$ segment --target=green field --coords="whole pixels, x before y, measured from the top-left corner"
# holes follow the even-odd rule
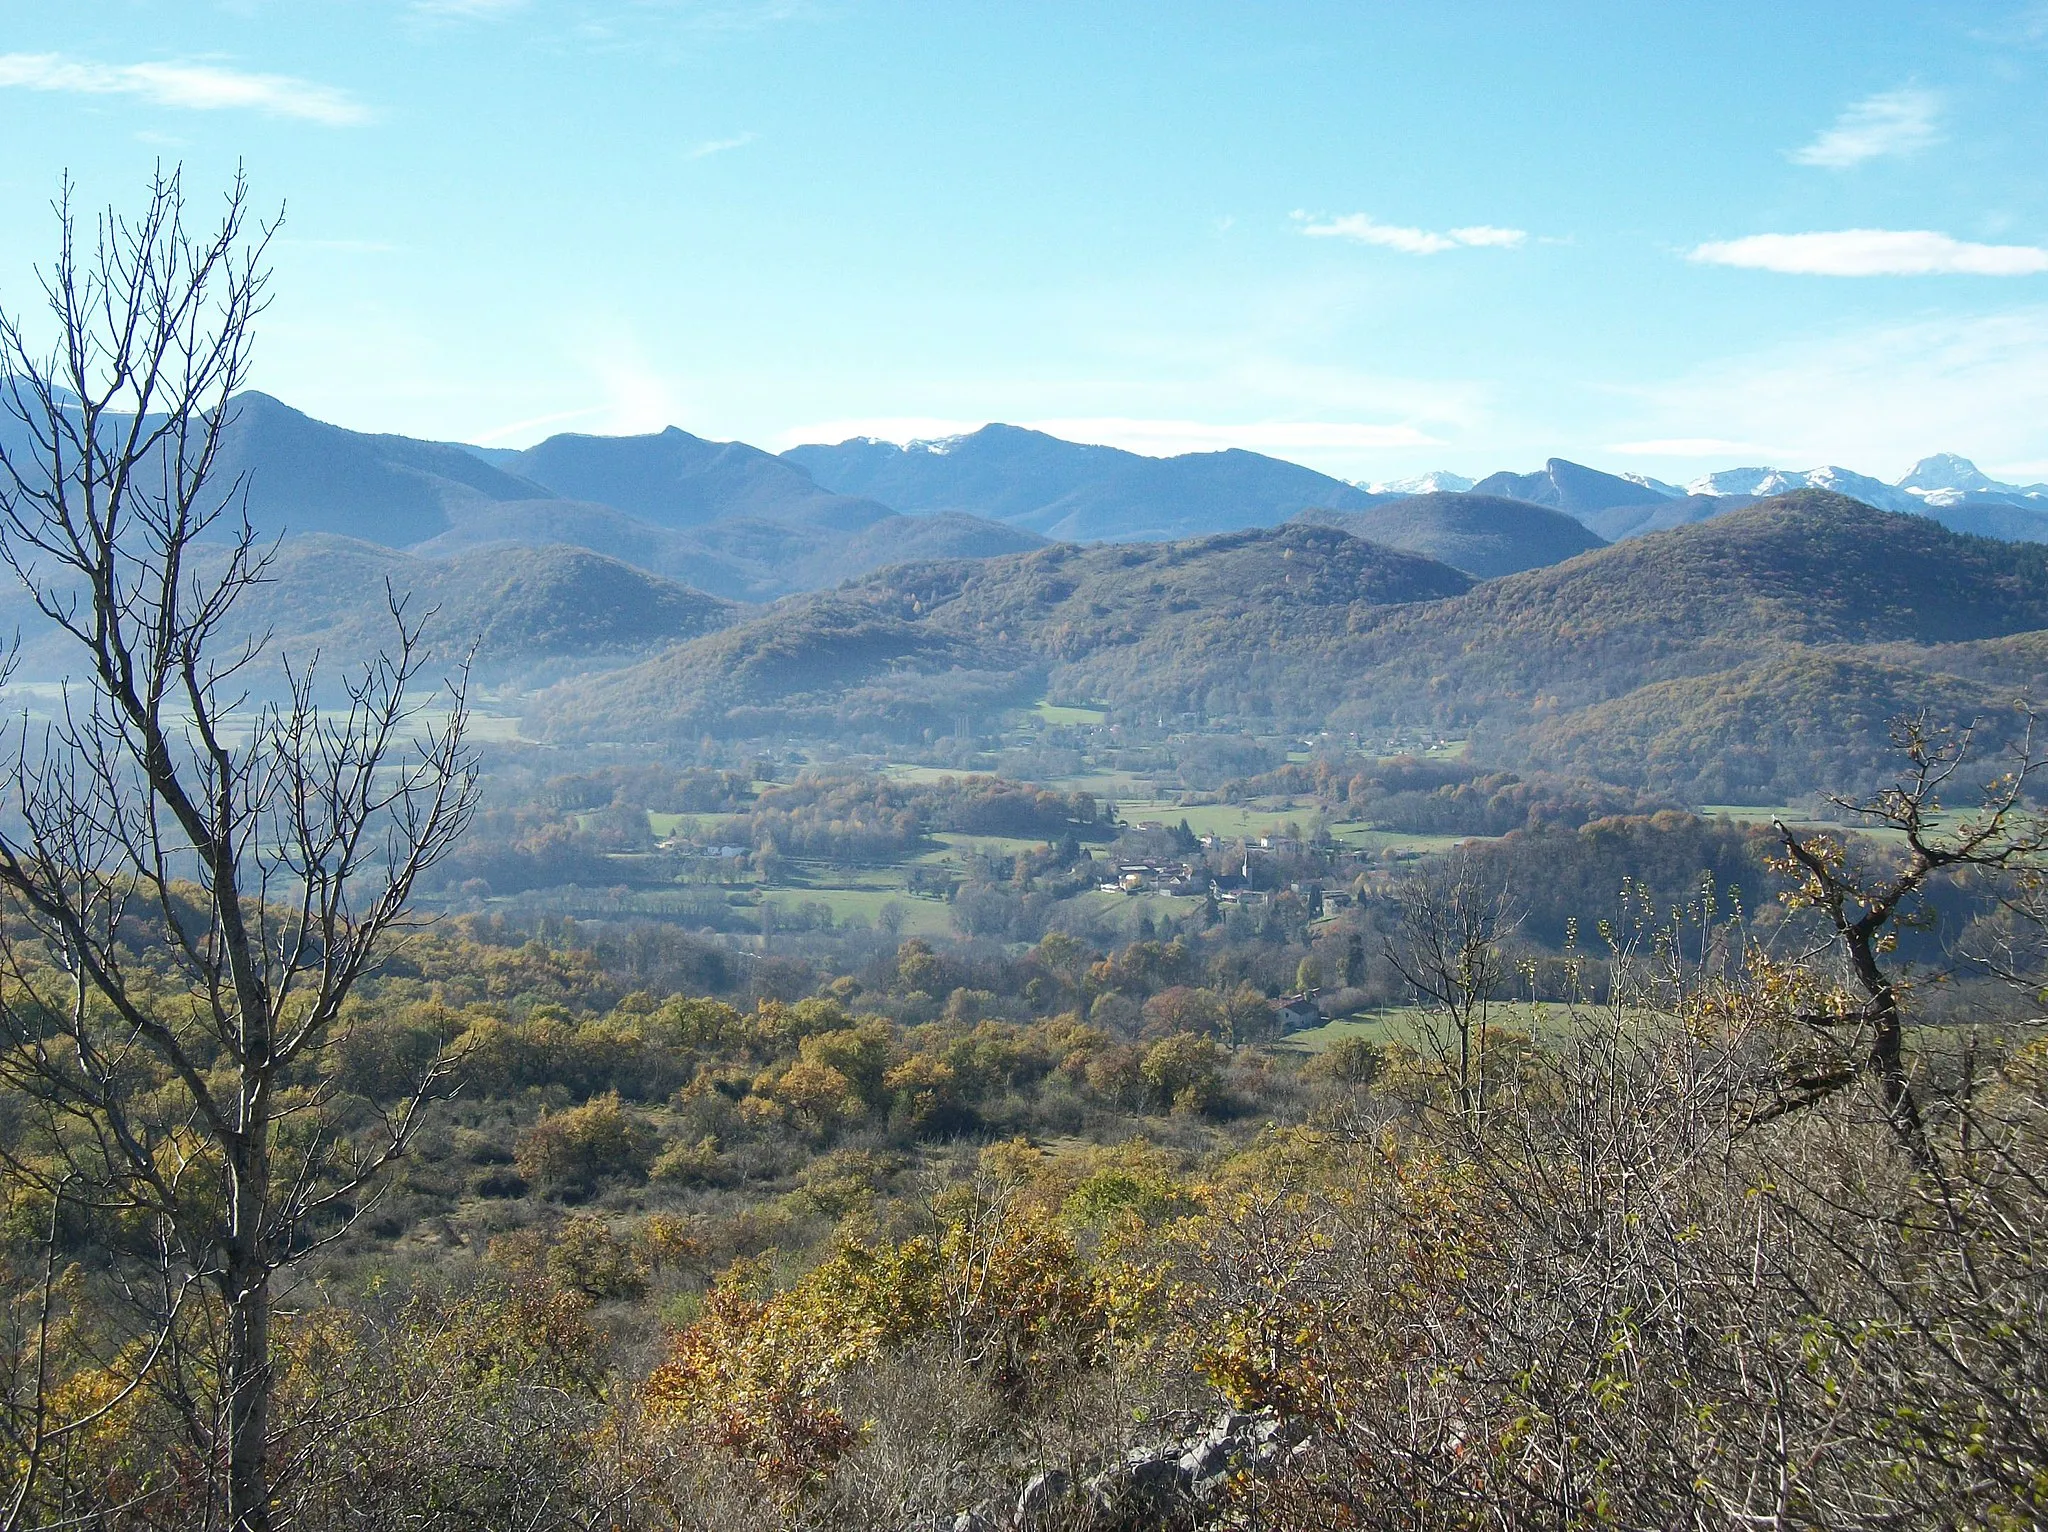
[[[1099,725],[1107,721],[1107,710],[1091,707],[1058,705],[1042,700],[1032,710],[1032,715],[1048,725],[1079,726]]]
[[[1360,1037],[1376,1042],[1398,1041],[1414,1048],[1427,1034],[1430,1014],[1415,1007],[1399,1007],[1364,1013],[1331,1021],[1320,1027],[1295,1032],[1269,1046],[1282,1051],[1314,1054],[1322,1051],[1343,1038]],[[1575,1008],[1556,1002],[1513,1002],[1493,1006],[1488,1019],[1489,1026],[1531,1032],[1539,1036],[1564,1030]]]
[[[1150,893],[1136,895],[1095,891],[1075,895],[1075,907],[1097,916],[1119,912],[1132,919],[1141,914],[1150,913],[1155,920],[1170,917],[1178,918],[1202,907],[1204,901],[1196,898]]]
[[[902,912],[902,935],[945,935],[951,932],[951,907],[942,901],[911,896],[900,888],[859,887],[814,887],[806,888],[779,888],[762,894],[761,904],[782,911],[793,911],[802,904],[822,904],[831,910],[835,923],[857,918],[879,928],[883,907],[893,904]]]
[[[1490,837],[1450,834],[1434,834],[1373,829],[1361,824],[1331,824],[1330,829],[1333,840],[1346,849],[1375,854],[1390,852],[1439,853],[1467,843],[1486,840]]]
[[[1133,825],[1153,819],[1171,828],[1185,820],[1196,835],[1212,834],[1229,838],[1244,836],[1254,839],[1265,833],[1283,833],[1290,820],[1306,832],[1316,813],[1315,807],[1283,807],[1286,800],[1268,799],[1242,804],[1207,804],[1183,806],[1171,800],[1155,798],[1118,799],[1118,812],[1125,823]]]
[[[880,773],[896,781],[911,784],[929,784],[949,779],[957,781],[970,774],[956,769],[897,763],[891,763],[879,768]]]

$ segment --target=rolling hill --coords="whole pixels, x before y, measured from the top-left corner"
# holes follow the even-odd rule
[[[329,664],[352,662],[388,643],[391,630],[385,587],[409,599],[409,613],[428,617],[428,637],[449,654],[476,642],[478,673],[490,677],[559,673],[563,665],[615,664],[718,629],[733,620],[733,604],[584,549],[564,546],[485,549],[442,560],[425,559],[355,540],[315,535],[286,541],[267,581],[249,591],[237,618],[253,631],[271,631],[274,648],[302,659],[317,648]]]
[[[543,698],[535,716],[555,739],[642,740],[760,732],[772,727],[900,731],[953,724],[960,715],[1023,702],[1045,690],[1174,713],[1273,712],[1272,690],[1290,682],[1290,657],[1305,645],[1340,638],[1389,605],[1441,599],[1470,589],[1470,577],[1433,561],[1361,541],[1335,529],[1296,524],[1168,544],[1058,545],[1022,556],[900,564],[825,595],[792,599],[710,638],[688,643],[651,661]]]
[[[823,485],[844,494],[869,496],[907,513],[962,512],[1006,522],[1061,541],[1162,540],[1276,524],[1313,505],[1340,510],[1363,510],[1382,498],[1299,465],[1240,450],[1151,458],[1105,446],[1074,443],[1028,429],[994,423],[963,437],[902,445],[862,438],[831,445],[802,445],[781,455]]]
[[[1380,729],[1422,722],[1471,737],[1484,758],[1579,770],[1708,799],[1777,800],[1877,768],[1892,714],[1921,702],[1961,714],[2003,705],[2048,656],[2048,548],[1958,536],[1924,516],[1888,513],[1824,491],[1804,491],[1476,585],[1447,566],[1311,523],[1165,545],[1059,546],[1020,556],[906,565],[876,572],[827,596],[789,602],[643,663],[547,696],[538,711],[553,738],[625,740],[796,729],[893,735],[1047,695],[1100,702],[1134,728]]]
[[[1338,527],[1359,538],[1424,555],[1484,579],[1551,565],[1605,545],[1604,540],[1568,514],[1529,502],[1471,492],[1435,492],[1393,501],[1361,512],[1345,513],[1318,509],[1302,512],[1295,520]]]

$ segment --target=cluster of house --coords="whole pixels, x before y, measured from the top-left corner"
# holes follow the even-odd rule
[[[1098,886],[1102,892],[1134,894],[1156,892],[1186,896],[1199,896],[1207,891],[1212,879],[1207,870],[1186,862],[1164,862],[1154,857],[1143,861],[1120,863],[1113,868],[1113,877],[1102,880]]]
[[[1244,873],[1215,874],[1193,863],[1164,861],[1153,858],[1114,865],[1111,876],[1098,882],[1100,892],[1133,895],[1153,892],[1186,897],[1211,897],[1219,905],[1246,908],[1268,908],[1278,891],[1253,888]],[[1287,890],[1301,900],[1311,914],[1319,916],[1332,909],[1347,907],[1354,901],[1350,890],[1326,889],[1318,884],[1297,882],[1289,884]]]

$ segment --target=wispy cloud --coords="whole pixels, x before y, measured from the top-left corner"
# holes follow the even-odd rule
[[[697,143],[685,152],[685,157],[693,160],[706,158],[750,144],[756,140],[757,135],[751,130],[727,137],[707,140]]]
[[[1727,466],[1729,458],[1805,466],[1820,463],[1845,464],[1889,479],[1934,450],[1958,451],[2000,477],[2019,478],[2022,464],[2041,456],[2040,421],[2048,415],[2048,304],[1964,317],[1946,315],[1884,327],[1799,333],[1767,346],[1742,346],[1641,391],[1635,431],[1612,433],[1651,440],[1711,436],[1734,446],[1703,451],[1701,466]]]
[[[1486,225],[1465,226],[1441,233],[1418,228],[1381,223],[1366,213],[1356,213],[1321,218],[1298,210],[1291,215],[1305,236],[1321,238],[1340,238],[1417,255],[1429,255],[1464,247],[1510,248],[1522,244],[1528,237],[1524,230]]]
[[[1219,424],[1189,420],[1118,417],[1060,417],[1014,421],[1018,425],[1073,441],[1117,447],[1144,455],[1161,456],[1234,448],[1278,454],[1321,449],[1372,449],[1442,445],[1441,441],[1412,425],[1321,421],[1286,421],[1245,424]],[[986,422],[920,417],[889,417],[825,421],[784,431],[784,446],[866,437],[891,441],[935,440],[970,433]]]
[[[247,110],[339,127],[368,122],[370,111],[341,89],[289,76],[247,72],[209,63],[171,62],[108,64],[51,54],[0,53],[0,86],[70,94],[134,96],[159,106],[191,110]]]
[[[1938,231],[1851,229],[1797,234],[1764,234],[1700,244],[1688,256],[1695,262],[1802,275],[1861,276],[1959,274],[1993,276],[2020,276],[2048,272],[2048,249],[2029,245],[1997,245],[1960,241]]]
[[[1795,163],[1830,169],[1848,169],[1875,158],[1906,155],[1940,141],[1941,96],[1931,91],[1909,87],[1870,96],[1844,109],[1833,125],[1789,156]]]

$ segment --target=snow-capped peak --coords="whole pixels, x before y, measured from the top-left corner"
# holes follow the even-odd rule
[[[1910,491],[1936,491],[2007,490],[2014,487],[1992,480],[1967,459],[1953,453],[1939,453],[1921,459],[1910,472],[1898,481],[1898,487]]]
[[[1883,509],[1916,510],[1920,508],[1910,494],[1874,478],[1832,464],[1809,470],[1786,470],[1763,467],[1738,468],[1704,475],[1685,486],[1687,493],[1712,496],[1740,495],[1766,497],[1779,495],[1803,488],[1823,489],[1843,494]]]
[[[1470,490],[1476,481],[1470,478],[1444,470],[1437,470],[1424,475],[1393,480],[1364,483],[1359,486],[1372,493],[1416,495],[1438,493],[1462,493]]]
[[[1648,489],[1665,498],[1679,498],[1687,494],[1686,490],[1649,476],[1633,473],[1621,473],[1619,477]]]

